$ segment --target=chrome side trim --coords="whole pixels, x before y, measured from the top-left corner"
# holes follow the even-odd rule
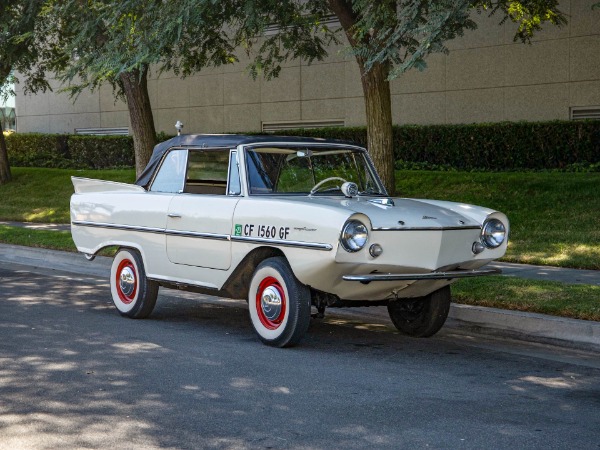
[[[485,269],[481,270],[464,270],[441,272],[435,272],[420,274],[402,274],[380,273],[376,273],[364,275],[344,275],[342,278],[346,281],[358,281],[362,282],[381,281],[394,281],[405,280],[409,281],[418,280],[427,280],[446,279],[463,278],[490,275],[495,275],[503,273],[500,269]]]
[[[263,244],[263,243],[287,247],[296,247],[319,250],[330,251],[334,248],[331,244],[316,243],[298,241],[278,240],[264,238],[260,238],[237,236],[231,236],[231,240],[233,241],[251,243]]]
[[[443,231],[466,230],[481,230],[481,226],[458,226],[454,227],[384,227],[372,228],[372,231]]]
[[[265,238],[258,238],[209,233],[204,233],[166,229],[107,223],[83,221],[73,221],[71,225],[122,230],[153,233],[184,237],[217,240],[225,240],[261,244],[268,244],[280,246],[302,248],[327,251],[331,251],[333,246],[329,244],[295,241],[269,239]]]
[[[107,223],[98,222],[80,221],[72,221],[72,225],[81,226],[103,228],[125,230],[164,234],[166,229],[161,228],[145,227],[126,225]]]
[[[230,240],[230,236],[221,234],[209,233],[204,233],[166,229],[165,234],[172,236],[186,237],[190,237],[204,239],[219,240],[223,240],[227,241]]]

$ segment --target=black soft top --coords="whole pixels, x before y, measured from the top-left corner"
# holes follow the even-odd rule
[[[202,134],[200,135],[181,135],[160,143],[155,146],[149,162],[144,170],[135,182],[135,184],[145,187],[149,184],[154,173],[157,169],[163,156],[170,148],[177,147],[235,148],[239,145],[244,145],[258,143],[276,143],[303,144],[301,143],[313,144],[317,143],[322,144],[336,144],[356,145],[358,144],[346,141],[318,138],[285,136],[261,135],[209,134]]]

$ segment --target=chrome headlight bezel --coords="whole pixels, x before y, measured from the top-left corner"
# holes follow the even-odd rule
[[[367,244],[369,235],[367,226],[362,223],[361,221],[353,219],[346,222],[342,230],[340,237],[340,242],[345,251],[352,253],[357,252],[364,248]]]
[[[507,240],[507,232],[506,225],[500,220],[496,218],[488,218],[483,224],[481,229],[480,240],[485,247],[489,249],[495,249],[501,246]]]

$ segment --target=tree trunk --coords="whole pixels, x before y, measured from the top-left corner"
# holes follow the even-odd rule
[[[133,135],[136,173],[138,177],[146,166],[152,154],[153,149],[156,144],[156,135],[152,111],[147,86],[147,77],[148,69],[146,68],[142,71],[137,70],[127,73],[120,74],[120,80],[125,94],[129,112]]]
[[[3,132],[3,127],[0,120],[0,185],[10,182],[12,178],[11,173],[10,167],[8,159],[8,154],[6,142]],[[0,62],[0,85],[7,83],[8,77],[11,71],[11,67],[7,65]]]
[[[387,68],[379,64],[374,65],[369,72],[364,73],[362,62],[357,57],[362,73],[361,78],[366,111],[367,129],[367,146],[372,159],[385,187],[390,195],[395,195],[395,158],[393,144],[393,137],[390,84],[387,80]]]
[[[12,179],[10,167],[8,159],[8,155],[6,143],[2,128],[0,125],[0,185],[7,183]]]
[[[395,183],[393,139],[390,84],[387,80],[388,72],[388,67],[380,64],[374,65],[369,72],[365,72],[364,60],[357,55],[356,59],[360,68],[367,122],[367,146],[376,168],[389,194],[394,196],[395,190]],[[355,39],[353,29],[359,17],[352,8],[352,0],[328,0],[329,6],[339,20],[351,46],[355,49],[364,45],[368,46],[368,42],[360,42]]]

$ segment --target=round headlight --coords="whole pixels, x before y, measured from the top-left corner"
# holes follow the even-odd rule
[[[344,249],[349,252],[354,252],[358,251],[364,247],[368,240],[368,230],[366,226],[357,220],[351,220],[346,223],[342,231],[340,241]]]
[[[502,245],[506,238],[506,227],[500,220],[496,219],[490,219],[483,223],[481,234],[481,241],[484,246],[488,248],[493,249],[498,247]]]

